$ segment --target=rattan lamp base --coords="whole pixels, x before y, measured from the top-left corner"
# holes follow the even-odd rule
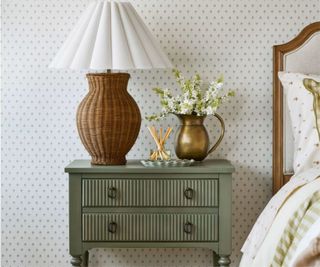
[[[92,158],[91,163],[99,165],[123,165],[127,162],[125,157],[134,144],[138,136],[141,124],[141,115],[138,106],[133,98],[127,91],[127,86],[130,75],[127,73],[100,73],[98,74],[87,74],[87,78],[89,83],[89,92],[79,105],[77,113],[77,127],[82,142]]]

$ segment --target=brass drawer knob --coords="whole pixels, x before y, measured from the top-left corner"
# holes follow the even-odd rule
[[[186,188],[184,191],[184,196],[188,199],[192,199],[194,195],[194,190],[191,188]]]
[[[112,233],[116,233],[117,227],[117,223],[115,222],[110,222],[108,225],[108,232]]]
[[[184,232],[188,234],[191,234],[192,233],[193,225],[192,223],[188,222],[184,224]]]
[[[108,197],[112,199],[115,199],[117,195],[117,189],[115,187],[112,187],[108,188]]]

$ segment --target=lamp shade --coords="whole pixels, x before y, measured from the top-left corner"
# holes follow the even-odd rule
[[[132,5],[128,2],[124,2],[101,0],[91,2],[77,24],[55,57],[50,67],[57,68],[84,69],[100,70],[113,69],[118,70],[139,69],[162,68],[171,68],[172,64],[157,42]]]

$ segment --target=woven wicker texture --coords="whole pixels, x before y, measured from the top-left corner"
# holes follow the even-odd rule
[[[89,83],[89,92],[80,104],[77,113],[77,126],[80,137],[85,147],[92,158],[92,164],[107,165],[111,165],[126,164],[125,156],[133,146],[139,133],[141,122],[141,115],[137,104],[127,91],[127,86],[130,75],[126,73],[104,73],[102,74],[87,74],[87,78]]]

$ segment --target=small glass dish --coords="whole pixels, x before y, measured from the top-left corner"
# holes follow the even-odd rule
[[[192,165],[196,162],[193,160],[189,160],[185,159],[185,160],[176,159],[172,159],[170,160],[141,160],[142,165],[143,165],[146,167],[187,167]]]

